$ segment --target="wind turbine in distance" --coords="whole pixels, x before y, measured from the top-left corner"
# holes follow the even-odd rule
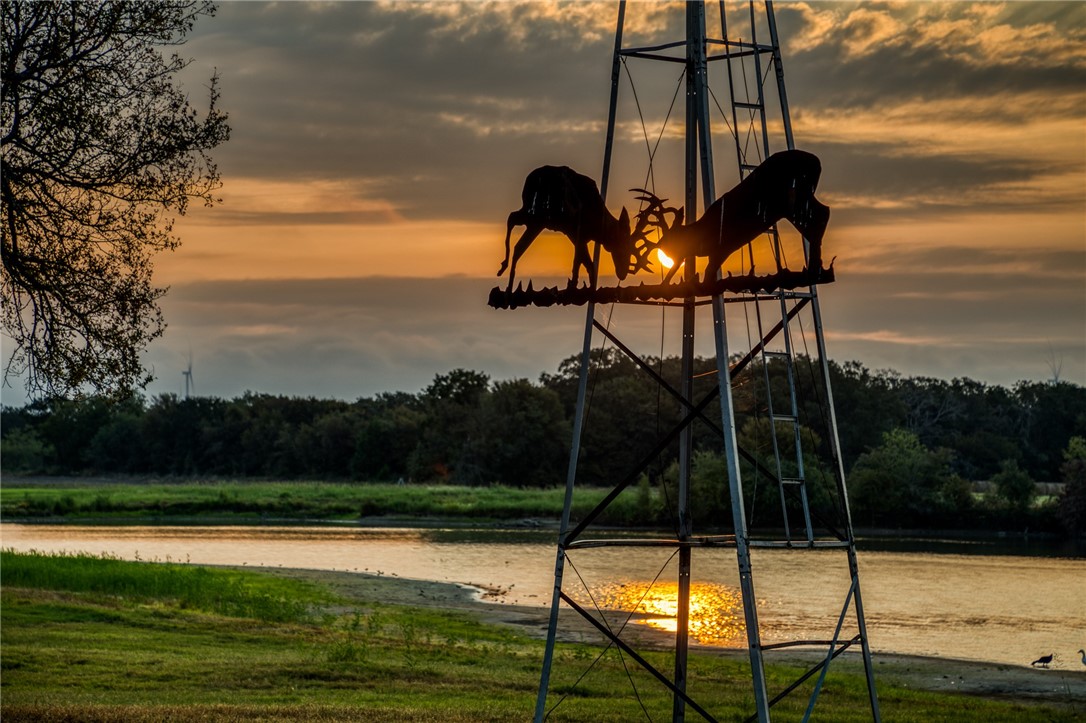
[[[185,379],[185,387],[184,398],[187,400],[190,396],[190,385],[193,391],[195,387],[193,378],[192,365],[192,354],[190,349],[188,357],[188,366],[182,373]]]

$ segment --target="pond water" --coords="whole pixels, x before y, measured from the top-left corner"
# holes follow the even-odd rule
[[[203,527],[27,525],[0,523],[0,545],[20,551],[107,553],[126,559],[348,571],[457,583],[489,591],[488,599],[508,604],[549,606],[554,574],[555,532],[311,527]],[[865,550],[859,552],[860,580],[869,634],[874,652],[880,651],[1025,665],[1043,654],[1057,653],[1053,668],[1085,670],[1076,651],[1086,646],[1086,560],[1073,558]],[[751,558],[763,642],[831,638],[849,589],[847,558],[842,551],[755,550]],[[563,590],[584,604],[646,613],[645,623],[674,630],[676,562],[669,548],[604,548],[570,551]],[[746,646],[734,549],[695,549],[693,557],[692,637],[700,644],[739,647]],[[855,616],[850,609],[843,632],[855,629]]]

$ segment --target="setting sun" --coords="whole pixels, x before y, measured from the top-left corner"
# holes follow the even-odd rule
[[[711,583],[693,583],[690,590],[689,634],[697,643],[726,646],[745,643],[745,628],[742,615],[741,599],[738,590],[723,585]],[[641,614],[636,620],[651,627],[671,632],[677,630],[678,598],[678,583],[658,583],[646,590],[644,585],[634,583],[606,585],[593,595],[600,607],[624,610]]]
[[[659,261],[663,267],[669,269],[674,266],[674,260],[665,254],[661,249],[657,248],[656,250],[656,254]]]

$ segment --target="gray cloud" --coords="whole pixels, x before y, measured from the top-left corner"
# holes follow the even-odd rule
[[[420,392],[438,374],[462,367],[487,373],[492,379],[537,378],[578,352],[585,320],[583,307],[498,311],[485,305],[493,279],[463,278],[425,279],[366,277],[347,279],[235,281],[177,284],[163,302],[170,328],[146,355],[157,376],[147,393],[182,392],[184,370],[191,352],[197,394],[230,398],[249,390],[277,394],[353,399],[386,391]],[[1082,258],[1043,254],[1037,272],[973,274],[955,278],[926,272],[904,253],[893,258],[902,265],[858,274],[841,265],[837,283],[820,287],[829,356],[839,361],[858,359],[871,368],[944,378],[964,377],[1009,386],[1018,381],[1047,379],[1051,354],[1063,363],[1063,379],[1086,384],[1086,347],[1081,340],[1086,318],[1081,275],[1052,273],[1069,260],[1081,272]],[[659,309],[601,306],[596,315],[642,355],[659,355],[662,323],[667,334],[663,354],[677,354],[680,319],[673,313],[662,319]],[[741,309],[729,304],[729,326],[736,349],[746,331]],[[707,318],[700,317],[697,354],[712,355],[712,340]],[[5,389],[3,403],[17,406],[25,401],[19,389]],[[994,268],[1006,262],[1006,255],[995,253],[986,261]],[[959,262],[969,261],[965,250],[948,255]]]
[[[546,162],[567,163],[594,175],[600,162],[614,3],[555,6],[546,4],[224,3],[217,18],[200,23],[185,51],[198,60],[190,72],[193,87],[217,66],[236,133],[220,153],[229,211],[229,175],[273,179],[347,179],[360,183],[360,191],[386,200],[408,219],[491,219],[505,213],[510,190],[529,169]],[[1037,114],[1081,120],[1086,114],[1085,14],[1080,3],[1013,3],[1000,7],[963,4],[781,3],[776,8],[785,43],[789,90],[797,122],[829,111],[847,116],[915,103],[915,126],[931,123],[933,134],[972,134],[978,122],[1014,128]],[[825,155],[826,182],[850,194],[862,187],[870,197],[917,196],[916,209],[934,204],[941,213],[958,198],[971,209],[994,183],[1028,182],[1082,168],[1081,152],[1057,159],[1029,154],[1027,138],[1021,148],[988,147],[984,154],[954,149],[952,137],[925,149],[914,139],[887,137],[878,143],[847,137],[843,140],[800,138],[801,144]],[[651,124],[661,122],[667,107],[649,99],[670,97],[676,75],[633,60],[629,64]],[[679,32],[679,13],[636,3],[628,11],[628,23]],[[628,134],[620,135],[618,152],[646,161],[635,119]],[[630,88],[624,79],[622,97],[631,115]],[[1001,196],[992,206],[1006,210],[1009,201]]]
[[[1086,13],[1080,3],[913,3],[818,3],[778,4],[777,14],[789,59],[790,76],[796,80],[796,99],[807,108],[839,103],[877,106],[889,96],[930,100],[947,97],[1000,95],[1044,91],[1080,95],[1086,79]],[[1008,117],[1032,111],[1012,102],[1003,111]]]
[[[584,320],[584,307],[498,311],[485,306],[492,279],[462,278],[421,279],[372,277],[349,279],[200,282],[175,286],[164,306],[170,325],[166,338],[152,350],[151,358],[159,377],[150,391],[177,391],[191,344],[200,394],[234,396],[248,389],[274,393],[352,398],[395,390],[418,392],[438,374],[461,366],[485,372],[495,379],[536,378],[578,351]],[[1008,385],[1022,379],[1046,379],[1049,349],[1064,359],[1064,379],[1086,383],[1086,351],[1081,342],[1086,316],[1082,293],[1082,258],[1043,254],[1036,271],[999,273],[1008,255],[995,252],[981,260],[950,251],[949,259],[992,267],[992,272],[954,277],[929,273],[904,254],[893,257],[901,266],[852,275],[843,266],[837,283],[824,287],[820,296],[829,328],[829,352],[837,360],[859,359],[873,368],[893,368],[907,374],[971,378]],[[606,306],[598,312],[626,342],[643,354],[660,354],[660,311]],[[712,343],[707,325],[699,342],[699,353],[710,356]],[[1063,276],[1052,272],[1069,261],[1077,266]],[[742,334],[741,318],[729,321],[734,334]],[[679,353],[670,334],[664,354]],[[680,322],[676,316],[664,323],[675,333]],[[1008,327],[1009,317],[1024,320]]]
[[[235,174],[268,178],[310,177],[372,179],[381,182],[381,192],[411,217],[485,215],[473,202],[495,188],[482,186],[479,193],[450,193],[450,188],[483,185],[497,164],[528,165],[540,146],[569,146],[580,134],[581,149],[567,155],[590,154],[600,134],[576,131],[601,127],[599,96],[606,86],[609,69],[594,61],[609,54],[605,45],[569,42],[574,30],[551,24],[514,41],[508,37],[500,17],[468,5],[463,12],[474,14],[470,35],[442,32],[447,20],[437,13],[393,11],[377,3],[346,3],[317,7],[304,3],[283,3],[266,7],[250,3],[223,4],[218,17],[201,25],[187,49],[200,63],[192,71],[220,68],[226,105],[235,128],[234,140],[221,153],[223,168]],[[526,137],[537,149],[526,148]]]
[[[934,4],[777,3],[789,92],[800,145],[821,155],[825,169],[820,194],[835,199],[831,234],[846,239],[850,231],[958,221],[914,251],[891,243],[851,248],[837,242],[839,281],[822,292],[831,355],[910,373],[970,377],[1001,383],[1045,376],[1048,347],[1065,356],[1065,378],[1086,383],[1082,234],[1021,239],[1021,251],[982,248],[985,239],[963,238],[961,217],[1034,213],[1040,225],[1053,213],[1083,212],[1086,8],[1081,3]],[[183,52],[196,59],[184,81],[195,98],[214,67],[222,74],[223,107],[230,112],[234,138],[215,154],[224,175],[226,203],[215,209],[218,224],[359,224],[379,219],[484,221],[499,227],[518,202],[524,173],[542,163],[567,164],[596,176],[601,163],[615,4],[248,3],[227,2],[214,19],[201,21]],[[175,282],[163,305],[170,329],[147,355],[160,377],[150,391],[177,391],[191,343],[199,393],[232,396],[247,390],[350,398],[390,390],[418,391],[442,371],[467,366],[500,378],[537,376],[578,350],[584,322],[583,308],[492,311],[484,303],[494,279],[362,279]],[[243,180],[337,182],[357,204],[331,209],[252,207],[231,194]],[[645,142],[625,75],[611,206],[630,201],[625,188],[642,183],[647,165]],[[629,62],[651,142],[655,142],[679,78],[676,67]],[[614,321],[650,353],[659,353],[660,318],[620,307]],[[629,13],[653,14],[630,39],[649,39],[651,30],[670,22],[670,38],[679,36],[682,15],[654,3],[633,3]],[[655,166],[662,195],[676,195],[680,176],[676,140],[668,138]],[[1079,133],[1053,147],[1050,126],[1029,124],[1062,120]],[[682,94],[668,130],[679,132]],[[729,144],[721,143],[717,165],[725,167]],[[938,42],[940,26],[956,33]]]
[[[233,396],[249,389],[275,393],[312,394],[351,398],[391,390],[419,391],[438,373],[459,367],[478,369],[499,378],[527,377],[535,380],[541,372],[554,370],[560,360],[576,351],[575,340],[583,329],[583,309],[555,310],[528,309],[523,313],[498,312],[485,305],[493,280],[465,278],[419,279],[370,277],[353,279],[202,282],[175,286],[164,305],[170,324],[166,339],[153,350],[152,361],[160,376],[156,389],[171,389],[172,373],[191,343],[203,394]]]
[[[1008,211],[1013,209],[985,190],[994,184],[1013,178],[1022,185],[1049,176],[1056,169],[1039,167],[1032,159],[1002,156],[901,155],[897,146],[857,143],[853,144],[822,144],[817,146],[817,152],[823,160],[823,178],[819,186],[833,194],[848,196],[858,193],[876,199],[908,201],[906,213],[915,213],[917,205],[931,206],[934,212],[945,213],[951,210],[975,212]],[[1068,191],[1064,196],[1045,199],[1050,206],[1064,206],[1081,203],[1081,198]],[[1075,161],[1068,161],[1063,168],[1072,165]]]
[[[1006,291],[1015,294],[1046,287],[1059,281],[1071,292],[1082,289],[1082,282],[1086,275],[1086,254],[1073,251],[1045,249],[1034,245],[1015,249],[1001,248],[980,249],[968,246],[957,246],[949,243],[933,248],[897,247],[879,248],[876,254],[867,255],[854,264],[864,273],[901,273],[904,269],[923,274],[916,279],[922,289],[927,279],[939,284],[947,284],[947,275],[960,288],[969,290],[985,284],[991,292]]]

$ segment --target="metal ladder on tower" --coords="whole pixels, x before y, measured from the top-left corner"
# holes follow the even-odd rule
[[[797,491],[801,507],[805,542],[813,546],[814,534],[803,456],[802,431],[797,398],[795,352],[787,297],[782,292],[779,296],[782,349],[770,350],[763,345],[760,353],[770,438],[781,506],[781,520],[786,543],[792,543],[792,526],[787,503],[790,489]],[[732,134],[735,144],[740,180],[744,178],[771,154],[764,82],[769,74],[763,74],[762,57],[768,56],[777,82],[786,146],[790,150],[795,148],[784,83],[783,68],[772,4],[766,1],[766,20],[770,36],[769,44],[759,44],[755,4],[751,1],[749,8],[749,41],[730,41],[728,17],[723,3],[720,12],[722,31],[730,55],[733,47],[741,63],[745,98],[738,95],[733,59],[727,62]],[[786,399],[781,403],[775,402],[772,380],[773,362],[783,365],[787,384]],[[778,270],[785,265],[780,234],[775,224],[765,234]],[[754,93],[752,98],[749,80],[742,63],[748,56],[753,67]],[[789,443],[795,452],[789,460],[791,469],[783,461],[782,447]],[[802,292],[791,295],[800,299],[811,299],[815,293],[813,287],[809,294]],[[741,138],[740,118],[748,129],[746,139]],[[762,325],[760,305],[756,304],[759,329]],[[782,443],[780,429],[783,425],[788,442]]]
[[[760,344],[766,412],[774,462],[771,474],[776,478],[780,498],[783,540],[755,540],[737,530],[740,545],[771,548],[843,547],[847,552],[851,583],[804,719],[809,720],[831,660],[857,641],[862,649],[873,720],[880,719],[867,631],[860,592],[855,544],[847,498],[816,285],[806,292],[776,292],[781,317],[777,327],[782,347],[771,350]],[[720,20],[726,49],[732,131],[741,179],[770,155],[770,126],[767,116],[766,86],[770,73],[763,72],[762,59],[768,57],[780,106],[780,122],[787,150],[795,147],[785,86],[779,39],[771,0],[764,1],[764,27],[769,37],[769,43],[758,42],[760,26],[754,0],[749,1],[748,40],[731,40],[725,3],[720,3]],[[826,423],[843,530],[828,526],[834,540],[816,541],[804,459],[802,426],[797,389],[797,361],[792,324],[802,307],[809,306],[814,323],[818,358],[828,413]],[[806,644],[825,645],[827,641],[797,641],[763,646],[759,629],[748,633],[752,650],[752,665],[762,665],[762,651]],[[803,541],[794,540],[787,499],[791,491],[797,492],[803,519]],[[850,606],[855,610],[858,633],[851,641],[842,644],[838,637]],[[783,366],[787,390],[779,404],[775,399],[771,373],[773,362]],[[776,225],[766,235],[778,270],[784,265],[783,246]],[[769,720],[769,707],[817,670],[813,669],[771,700],[759,700],[758,720]],[[786,467],[779,430],[782,426],[794,447],[793,470]],[[739,96],[735,70],[738,61],[745,96]],[[754,300],[760,333],[762,328],[760,301]],[[808,240],[802,239],[804,261],[810,258]],[[740,118],[746,122],[746,138],[740,132]],[[745,63],[749,57],[753,77],[749,76]],[[763,688],[755,697],[767,695]]]

